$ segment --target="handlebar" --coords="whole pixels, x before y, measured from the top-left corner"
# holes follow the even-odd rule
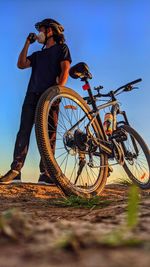
[[[98,88],[93,88],[96,89],[98,92],[98,94],[93,96],[94,98],[99,97],[112,97],[112,99],[115,99],[115,94],[119,92],[121,90],[123,91],[121,92],[126,91],[132,91],[130,90],[135,89],[131,86],[137,83],[142,81],[142,79],[141,78],[137,79],[126,84],[120,87],[114,91],[111,91],[106,94],[103,94],[98,91],[103,88],[96,87]],[[88,95],[87,97],[83,97],[84,100],[86,100],[88,104],[91,104],[91,99]]]
[[[135,84],[142,81],[142,79],[140,78],[138,79],[137,79],[124,85],[120,87],[114,91],[115,94],[122,89]]]
[[[100,93],[97,95],[94,96],[96,97],[100,96],[98,97],[109,97],[113,96],[117,93],[122,89],[125,89],[121,91],[128,91],[132,90],[132,86],[131,88],[129,87],[137,83],[142,81],[142,79],[140,78],[138,79],[137,79],[124,85],[120,87],[114,91],[110,91],[110,92],[106,94],[102,94]],[[126,89],[129,88],[128,90]]]

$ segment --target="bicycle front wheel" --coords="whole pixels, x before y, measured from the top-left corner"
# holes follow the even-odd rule
[[[87,147],[86,126],[92,119],[92,117],[89,113],[90,109],[81,96],[69,88],[59,86],[55,86],[49,88],[42,96],[39,101],[36,112],[35,121],[35,127],[38,147],[45,166],[48,172],[55,181],[68,196],[74,194],[76,195],[89,198],[100,193],[104,187],[106,183],[108,169],[107,164],[107,156],[99,153],[101,149],[98,147],[94,148],[98,155],[93,155],[94,168],[90,167],[88,152],[84,153]],[[52,114],[52,110],[56,103],[59,103],[59,112],[57,120],[57,130],[55,144],[55,156],[54,153],[49,136],[50,127],[53,127],[49,123],[49,119]],[[94,120],[91,124],[90,131],[94,137],[103,139],[102,134],[99,126],[97,120]],[[54,131],[56,131],[55,127]]]
[[[125,171],[130,179],[140,187],[140,188],[145,189],[149,189],[150,187],[150,151],[147,146],[143,139],[134,129],[127,125],[124,125],[120,127],[126,132],[127,136],[127,140],[122,143],[123,148],[124,150],[125,158],[125,162],[123,166]]]

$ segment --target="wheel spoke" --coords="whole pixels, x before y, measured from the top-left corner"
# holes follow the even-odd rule
[[[140,140],[137,134],[133,135],[129,127],[129,130],[125,128],[128,134],[128,139],[124,143],[128,153],[127,157],[125,159],[125,169],[130,177],[138,183],[142,185],[143,184],[147,184],[149,181],[150,177],[150,173],[149,166],[146,155],[143,149],[144,146],[145,148],[145,144],[142,143],[141,138]],[[132,138],[134,139],[138,150],[138,154],[135,158],[134,156],[136,153],[135,149],[133,145]]]
[[[104,155],[97,156],[93,156],[93,162],[95,166],[99,166],[97,169],[93,169],[88,165],[89,161],[88,148],[88,142],[87,144],[82,141],[82,136],[87,135],[86,127],[90,120],[86,115],[89,112],[86,105],[75,98],[65,94],[61,94],[56,96],[54,101],[60,100],[58,116],[57,127],[50,122],[56,118],[52,117],[56,115],[52,113],[51,107],[53,103],[51,100],[50,105],[49,116],[47,119],[47,126],[50,139],[49,145],[53,141],[55,145],[55,154],[53,160],[55,160],[55,166],[61,171],[63,175],[63,179],[65,179],[67,184],[75,190],[82,192],[87,192],[95,190],[95,186],[100,178],[103,174],[100,167],[102,165],[104,165]],[[92,135],[87,138],[93,138],[99,135],[98,133],[94,133],[98,130],[93,122],[89,127]],[[82,156],[86,164],[82,167],[80,160],[82,160]],[[86,151],[82,152],[82,142],[85,146]],[[76,179],[78,181],[75,183]]]

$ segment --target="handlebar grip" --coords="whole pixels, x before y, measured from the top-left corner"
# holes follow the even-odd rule
[[[142,79],[140,78],[138,79],[137,79],[127,84],[126,86],[135,84],[142,81]]]

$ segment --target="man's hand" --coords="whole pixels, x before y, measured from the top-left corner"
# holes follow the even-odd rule
[[[30,44],[34,43],[35,42],[37,38],[35,33],[29,33],[28,38],[27,36],[27,40],[29,40]]]

